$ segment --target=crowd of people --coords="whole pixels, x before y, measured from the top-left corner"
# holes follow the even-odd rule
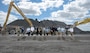
[[[71,37],[73,37],[73,32],[74,32],[73,26],[71,25],[69,26],[67,25],[66,27],[54,27],[53,25],[52,27],[27,27],[28,28],[20,27],[18,26],[14,28],[15,29],[9,32],[11,35],[13,32],[15,32],[15,34],[17,34],[19,36],[20,34],[27,34],[28,36],[33,36],[35,33],[36,35],[40,35],[40,36],[44,35],[45,37],[46,35],[48,36],[48,35],[60,35],[62,37],[65,35],[67,36],[67,35],[69,36],[70,35]],[[15,31],[14,31],[15,30]]]
[[[34,34],[42,36],[43,35],[45,36],[48,35],[46,36],[51,35],[60,35],[62,38],[64,35],[69,36],[73,37],[71,36],[73,36],[73,32],[74,32],[73,26],[60,27],[56,27],[52,26],[53,27],[27,27],[25,30],[23,27],[19,28],[18,26],[16,30],[19,37],[19,34],[27,34],[29,36],[33,36]]]
[[[66,35],[66,36],[70,36],[73,37],[73,34],[74,30],[72,24],[71,26],[61,27],[53,27],[55,26],[49,27],[29,27],[25,28],[23,27],[19,27],[19,26],[15,28],[15,35],[16,33],[19,37],[21,33],[22,34],[24,34],[22,35],[27,34],[29,36],[33,36],[34,34],[42,36],[42,35],[46,36],[47,35],[48,36],[49,35],[53,36],[51,35],[58,35],[62,37]],[[12,30],[11,34],[13,32]]]

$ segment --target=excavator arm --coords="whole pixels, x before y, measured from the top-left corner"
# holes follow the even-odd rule
[[[24,19],[28,22],[31,27],[33,26],[32,22],[26,17],[20,9],[13,4],[12,6],[21,14]]]
[[[15,6],[14,2],[13,1],[11,2],[10,3],[8,11],[5,22],[4,21],[3,30],[7,27],[6,26],[7,22],[12,8],[13,7],[20,13],[25,20],[29,23],[30,27],[34,26],[33,25],[32,23],[24,14],[19,8],[20,7]]]
[[[83,24],[85,24],[89,22],[90,22],[90,18],[87,18],[83,20],[79,22],[80,21],[78,21],[74,23],[76,27],[77,26]]]
[[[2,30],[6,29],[6,25],[10,14],[12,7],[13,2],[10,2],[9,8],[8,11],[5,22],[4,23]]]

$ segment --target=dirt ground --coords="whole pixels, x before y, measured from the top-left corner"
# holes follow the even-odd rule
[[[44,36],[46,37],[42,36],[28,36],[30,37],[27,36],[26,35],[24,39],[21,39],[25,36],[20,36],[20,37],[12,35],[8,35],[2,36],[0,34],[0,53],[90,53],[90,34],[77,34],[74,36],[75,40],[71,40],[67,37],[65,37],[65,40],[62,40],[58,39],[58,36]]]

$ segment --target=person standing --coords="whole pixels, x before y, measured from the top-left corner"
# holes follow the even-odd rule
[[[64,37],[65,33],[65,28],[61,28],[61,37],[64,41],[65,39]]]
[[[31,35],[33,35],[35,30],[35,28],[33,27],[30,28],[31,32]]]
[[[60,35],[61,31],[61,27],[59,27],[57,28],[58,32],[58,35]]]
[[[26,35],[27,33],[29,37],[30,35],[30,31],[31,31],[29,27],[26,29]]]
[[[20,36],[20,33],[21,31],[19,26],[16,26],[16,30],[17,36]]]
[[[42,29],[42,33],[43,33],[45,37],[45,35],[46,31],[45,33],[46,28],[44,26]]]
[[[68,35],[68,31],[69,27],[68,24],[65,28],[66,30],[65,34],[66,32],[66,35]]]
[[[73,34],[74,30],[72,24],[68,30],[70,35],[71,40],[72,39],[74,39]]]
[[[24,27],[20,27],[21,31],[21,35],[22,33],[24,36],[25,31]]]

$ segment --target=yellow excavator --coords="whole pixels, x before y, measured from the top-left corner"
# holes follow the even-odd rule
[[[78,21],[74,23],[74,26],[79,26],[77,25],[85,24],[90,22],[90,18],[87,18],[81,21]]]
[[[11,1],[9,7],[8,12],[6,18],[6,19],[3,26],[2,31],[6,29],[6,25],[11,11],[12,7],[13,7],[21,14],[19,15],[23,15],[22,16],[29,24],[31,28],[33,25],[31,21],[30,22],[30,18],[29,20],[20,9],[19,7],[14,4],[14,1]]]

